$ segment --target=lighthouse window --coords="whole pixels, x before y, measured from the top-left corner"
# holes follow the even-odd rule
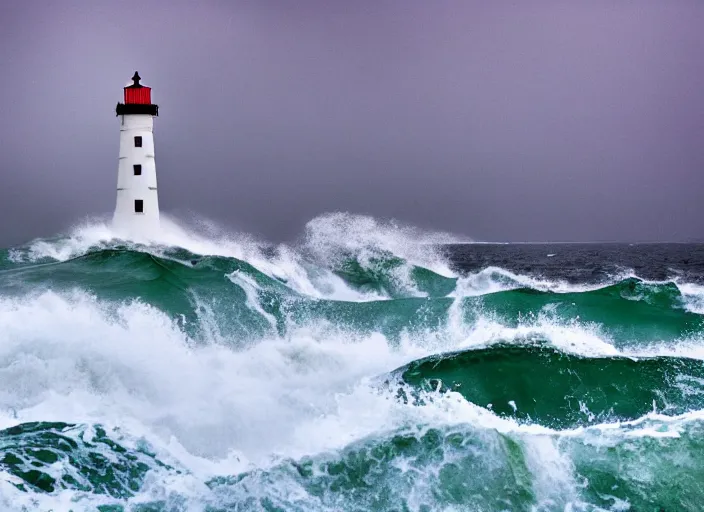
[[[143,200],[139,199],[137,199],[134,201],[135,213],[143,213],[144,211],[143,204]]]
[[[135,135],[134,140],[135,147],[142,147],[142,137],[140,136],[136,136]]]
[[[134,174],[135,176],[143,174],[142,173],[142,168],[141,164],[137,164],[133,165]]]

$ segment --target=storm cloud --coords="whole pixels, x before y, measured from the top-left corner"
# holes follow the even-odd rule
[[[298,235],[307,221],[323,212],[343,210],[394,219],[425,228],[461,233],[477,239],[503,241],[684,240],[704,239],[704,1],[666,2],[307,1],[211,2],[3,2],[0,8],[0,247],[56,234],[89,215],[109,215],[114,207],[119,125],[113,110],[135,69],[139,71],[161,109],[155,123],[156,159],[162,210],[181,216],[197,213],[232,227],[281,241]]]

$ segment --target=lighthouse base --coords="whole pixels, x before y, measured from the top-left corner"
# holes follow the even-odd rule
[[[112,221],[112,229],[118,237],[136,240],[147,240],[157,238],[160,232],[160,224],[157,190],[142,190],[126,189],[117,191],[116,207]]]

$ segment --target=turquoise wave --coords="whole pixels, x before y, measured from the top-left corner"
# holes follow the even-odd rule
[[[521,346],[497,344],[489,348],[437,355],[413,362],[395,371],[401,380],[419,390],[444,392],[455,391],[472,403],[491,410],[499,416],[558,429],[574,428],[593,424],[634,420],[654,411],[673,416],[704,408],[704,365],[702,361],[678,357],[660,357],[638,358],[621,356],[603,357],[588,357],[560,352],[554,348],[537,345]]]

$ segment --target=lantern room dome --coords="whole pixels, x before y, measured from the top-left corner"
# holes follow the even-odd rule
[[[148,114],[154,116],[158,115],[158,105],[152,104],[151,97],[151,87],[146,86],[141,84],[141,77],[136,70],[132,78],[132,83],[124,87],[124,103],[118,103],[116,111],[117,115],[142,114]]]
[[[151,88],[140,84],[141,78],[137,72],[135,72],[132,78],[133,82],[131,85],[124,87],[124,104],[151,104]]]

